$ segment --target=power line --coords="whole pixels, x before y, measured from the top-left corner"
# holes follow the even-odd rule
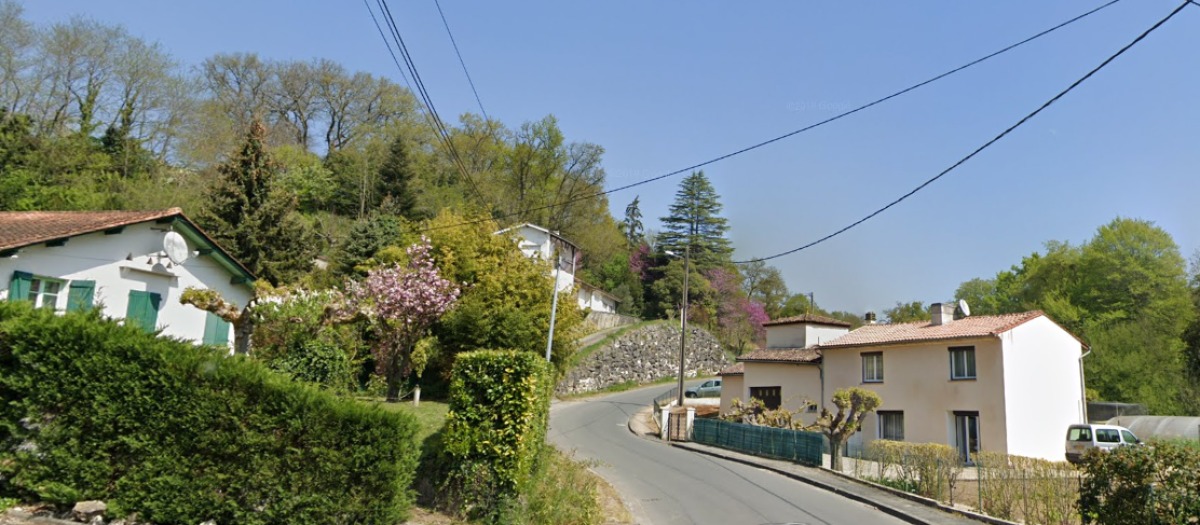
[[[606,195],[686,173],[763,147],[836,121],[907,93],[1010,51],[1078,21],[1115,4],[1121,0],[1111,0],[1104,4],[1004,48],[886,96],[826,119],[793,131],[752,145],[684,168],[622,186],[527,210],[524,212],[531,212],[563,206],[576,202]],[[489,218],[468,221],[429,229],[425,231],[471,225],[493,219]],[[508,218],[519,214],[513,213],[494,218]]]
[[[409,53],[389,8],[385,0],[375,0],[384,19],[404,63],[403,67],[388,38],[370,6],[368,0],[363,0],[379,33],[410,91],[415,92],[427,109],[426,118],[438,138],[447,149],[451,161],[480,200],[481,204],[487,205],[486,200],[479,189],[453,143],[452,138],[436,109]],[[409,80],[410,74],[412,79],[411,84]],[[406,67],[409,74],[405,74]]]
[[[439,0],[434,0],[437,9],[447,33],[449,37],[458,59],[479,107],[485,119],[490,120],[489,116],[485,110],[461,53],[443,11]]]
[[[770,260],[795,253],[829,240],[851,229],[876,216],[918,192],[949,173],[1006,136],[1053,104],[1142,40],[1189,5],[1194,0],[1185,0],[1181,5],[1129,43],[1039,107],[941,172],[921,184],[912,190],[862,218],[830,234],[802,246],[769,256],[741,261],[734,261],[733,264],[744,264]]]

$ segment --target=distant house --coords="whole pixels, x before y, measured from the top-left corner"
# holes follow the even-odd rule
[[[496,231],[496,235],[506,234],[516,236],[519,247],[526,256],[546,260],[556,259],[552,268],[552,278],[556,267],[557,271],[556,291],[562,292],[575,286],[578,305],[582,309],[605,313],[615,313],[620,301],[614,296],[593,285],[584,282],[576,278],[577,264],[581,256],[578,246],[558,234],[547,229],[530,223],[526,223]]]
[[[101,308],[104,315],[150,331],[159,330],[165,335],[207,344],[229,345],[231,341],[230,325],[214,315],[178,301],[181,293],[189,287],[216,290],[227,300],[244,307],[252,297],[253,274],[217,245],[178,208],[157,211],[35,212],[0,212],[0,275],[6,276],[0,297],[12,301],[31,301],[36,307],[65,311]]]
[[[816,341],[806,338],[834,328],[807,322],[768,326],[768,342],[776,332],[776,341],[793,341],[802,348],[768,348],[744,356],[743,397],[758,394],[777,396],[781,406],[794,409],[798,399],[817,399],[830,410],[836,410],[827,399],[839,388],[860,387],[878,392],[884,403],[849,443],[853,450],[875,439],[941,443],[956,447],[964,457],[982,450],[1055,460],[1063,460],[1063,435],[1068,425],[1085,421],[1081,370],[1082,342],[1039,311],[993,316],[974,316],[955,319],[953,305],[934,304],[929,322],[868,325],[842,335]],[[805,340],[793,339],[803,330]]]

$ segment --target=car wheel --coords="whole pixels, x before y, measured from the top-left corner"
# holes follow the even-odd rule
[[[694,392],[686,392],[685,395],[685,397],[690,398],[696,398],[697,396],[698,395]]]

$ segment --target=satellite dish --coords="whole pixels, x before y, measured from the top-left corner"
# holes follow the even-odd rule
[[[968,304],[965,300],[961,299],[958,302],[959,309],[961,310],[963,316],[966,317],[970,316],[970,310]]]
[[[163,243],[163,248],[169,258],[174,264],[181,265],[188,258],[189,250],[186,240],[177,232],[171,231],[164,236]]]

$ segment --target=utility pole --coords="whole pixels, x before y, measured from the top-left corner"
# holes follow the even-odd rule
[[[687,241],[685,248],[684,262],[685,260],[683,291],[682,295],[680,351],[679,356],[678,395],[678,406],[683,407],[685,395],[684,388],[685,357],[687,333],[688,305],[688,294],[690,271],[690,250],[696,222],[696,209],[693,201]]]
[[[551,232],[549,237],[550,247],[550,254],[555,268],[552,286],[552,306],[549,331],[546,352],[546,358],[548,362],[552,362],[552,351],[558,299],[559,294],[557,287],[559,279],[560,263],[558,256],[555,252],[554,241],[554,236]]]

